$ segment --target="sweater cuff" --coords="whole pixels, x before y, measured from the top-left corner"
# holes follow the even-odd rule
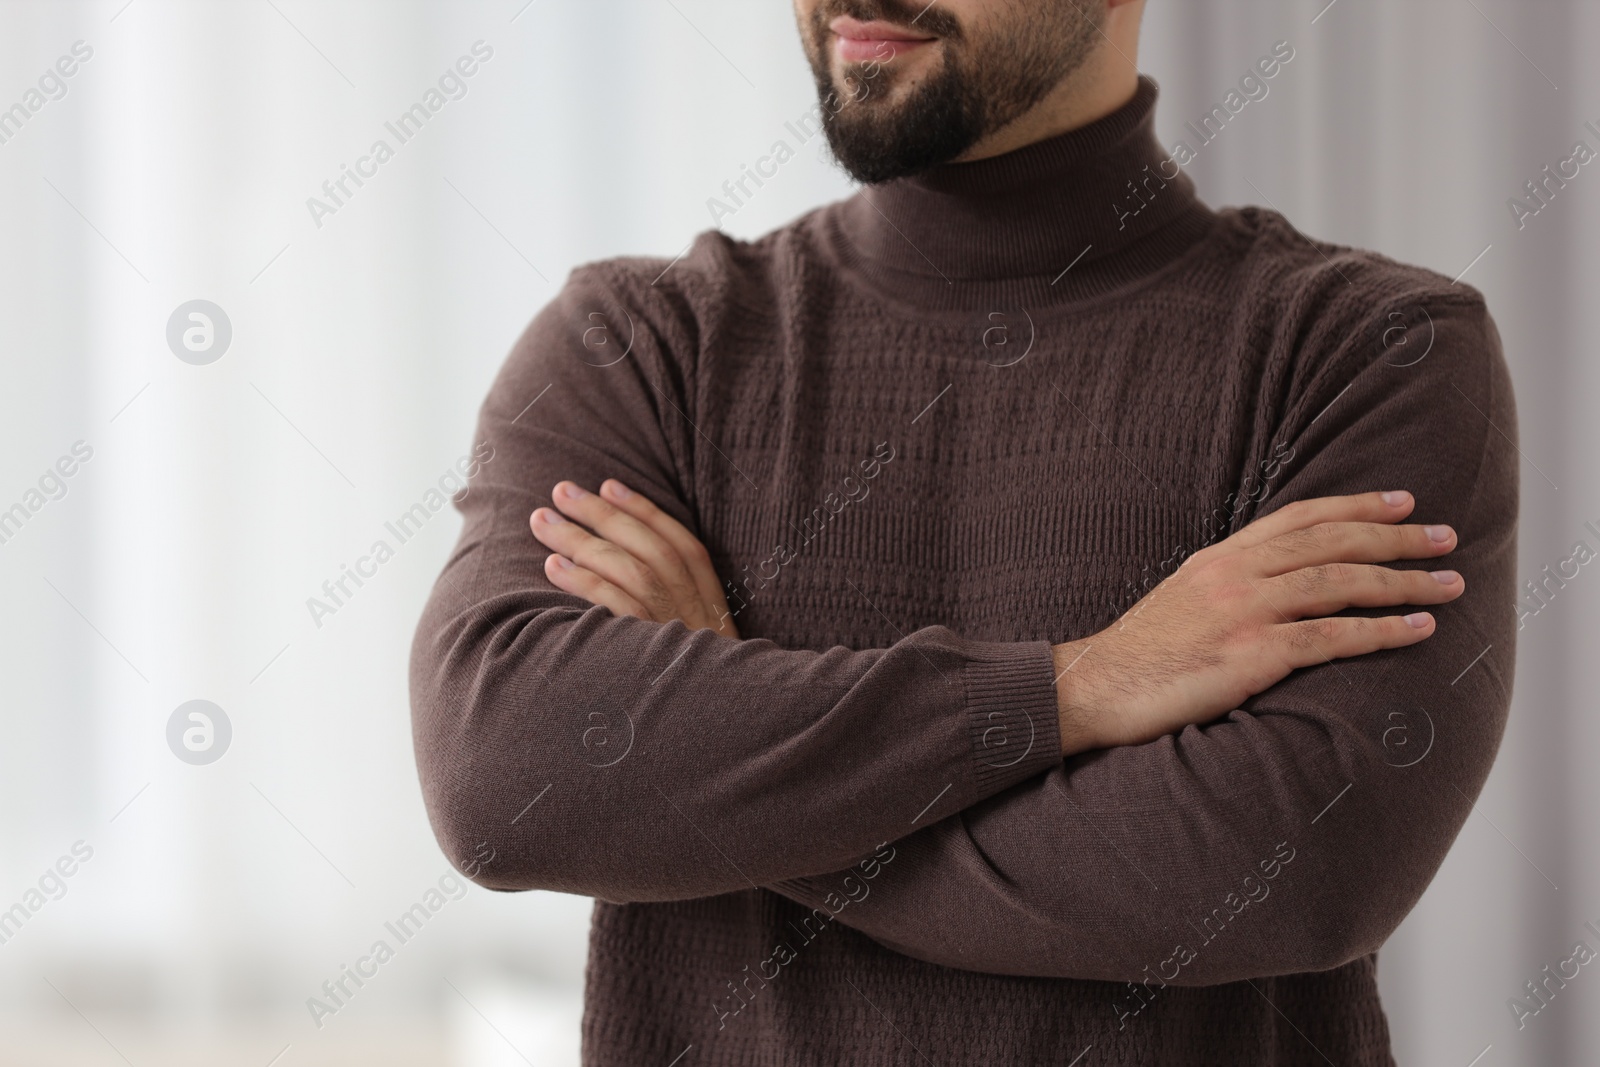
[[[986,798],[1062,763],[1058,702],[1054,681],[1054,663],[1049,642],[1037,642],[986,645],[967,661],[963,674],[975,785],[979,796]]]

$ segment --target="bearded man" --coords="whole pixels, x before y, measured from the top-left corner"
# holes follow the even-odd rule
[[[478,439],[495,451],[459,502],[465,529],[417,628],[411,678],[417,757],[433,828],[456,866],[493,890],[548,889],[594,897],[583,1057],[588,1065],[917,1064],[1391,1064],[1375,954],[1431,881],[1486,779],[1507,719],[1514,661],[1515,405],[1497,334],[1479,293],[1434,273],[1303,236],[1274,211],[1209,208],[1152,130],[1156,85],[1136,72],[1140,0],[795,0],[829,146],[861,189],[752,242],[703,233],[681,259],[621,258],[577,268],[516,345],[481,410]]]

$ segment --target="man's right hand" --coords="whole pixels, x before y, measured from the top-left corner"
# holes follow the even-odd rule
[[[1455,532],[1446,526],[1397,525],[1414,508],[1414,497],[1402,491],[1296,501],[1193,555],[1110,627],[1088,638],[1054,646],[1063,754],[1146,742],[1216,718],[1303,667],[1420,642],[1434,633],[1434,618],[1427,612],[1373,618],[1329,616],[1346,609],[1447,603],[1462,594],[1465,581],[1454,571],[1401,570],[1374,564],[1441,556],[1456,548]]]

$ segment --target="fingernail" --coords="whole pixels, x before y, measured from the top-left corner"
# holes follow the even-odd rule
[[[1441,584],[1446,585],[1452,585],[1461,581],[1461,577],[1459,573],[1452,570],[1439,570],[1430,572],[1435,579]]]
[[[1450,527],[1443,525],[1425,526],[1424,531],[1426,535],[1430,540],[1440,543],[1448,541],[1452,534]]]
[[[609,486],[611,495],[620,500],[624,500],[628,499],[633,495],[632,491],[616,480],[611,480],[606,484]]]
[[[544,508],[540,508],[537,513],[539,520],[547,524],[554,525],[565,523],[566,519],[558,512],[552,509]]]
[[[580,487],[573,483],[563,483],[556,488],[556,494],[571,499],[578,499],[586,495],[586,491]]]
[[[1386,505],[1395,506],[1403,505],[1408,502],[1410,498],[1410,494],[1405,491],[1386,491],[1381,494],[1381,498]]]
[[[1414,613],[1404,617],[1404,621],[1412,628],[1423,628],[1428,624],[1429,616],[1427,613]]]
[[[552,557],[556,562],[559,567],[565,570],[572,569],[574,565],[572,561],[561,555],[557,554]]]

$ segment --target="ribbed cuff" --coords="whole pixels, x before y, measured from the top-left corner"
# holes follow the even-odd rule
[[[1062,761],[1058,704],[1054,681],[1054,664],[1049,643],[1043,641],[988,646],[980,656],[970,659],[961,674],[965,691],[976,788],[984,798],[1049,769]]]

